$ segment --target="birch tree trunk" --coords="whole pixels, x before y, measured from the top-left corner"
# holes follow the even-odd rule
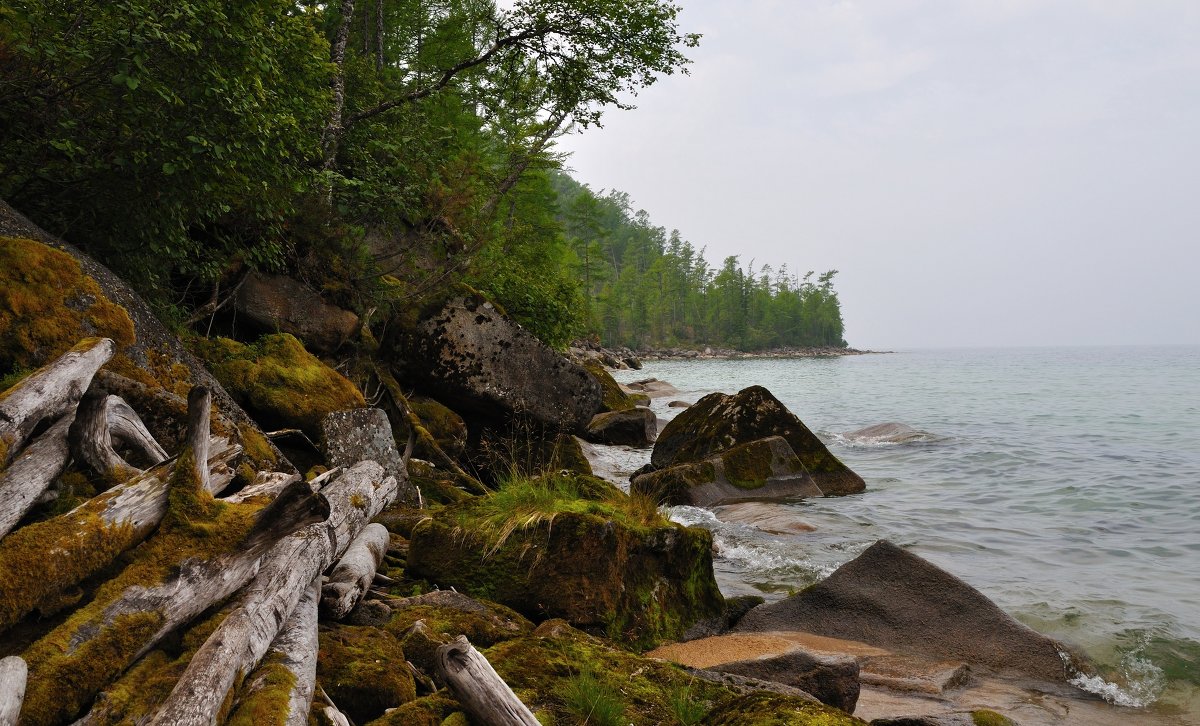
[[[259,573],[241,594],[239,603],[193,657],[174,689],[150,723],[159,726],[209,725],[215,722],[222,705],[239,674],[248,673],[255,668],[311,583],[340,557],[350,543],[375,515],[393,501],[400,487],[394,476],[386,478],[382,467],[374,461],[363,461],[350,468],[321,491],[330,503],[330,517],[325,523],[309,526],[277,544],[264,558]]]
[[[331,619],[340,620],[350,612],[370,587],[380,564],[387,552],[390,541],[389,531],[381,524],[373,523],[367,525],[349,546],[322,588],[321,607]]]
[[[454,642],[438,647],[436,668],[439,675],[474,722],[486,726],[539,726],[540,723],[498,675],[484,656],[471,645],[465,636],[459,635]]]

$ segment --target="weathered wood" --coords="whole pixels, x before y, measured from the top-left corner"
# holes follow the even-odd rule
[[[98,369],[112,357],[116,347],[113,340],[106,338],[93,338],[82,341],[54,361],[28,376],[0,396],[0,468],[10,463],[41,421],[57,419],[75,408]]]
[[[344,618],[355,606],[370,586],[389,546],[390,536],[386,527],[376,522],[366,526],[350,545],[322,587],[321,607],[328,617],[337,620]]]
[[[374,461],[363,461],[350,468],[321,491],[330,504],[330,516],[326,522],[308,527],[281,541],[265,555],[258,575],[242,592],[238,605],[195,654],[169,697],[150,723],[160,725],[213,724],[239,673],[249,673],[260,661],[312,581],[336,561],[372,518],[395,499],[400,486],[394,477],[385,476],[383,468]]]
[[[254,480],[242,489],[228,496],[222,497],[221,501],[229,503],[240,503],[255,497],[273,497],[283,490],[292,483],[300,480],[299,475],[294,473],[280,472],[265,472],[257,472]]]
[[[11,656],[0,659],[0,726],[16,726],[19,717],[27,680],[27,668],[24,660],[17,656]]]
[[[539,726],[539,722],[495,671],[485,657],[470,644],[466,637],[459,635],[454,642],[438,647],[436,654],[436,666],[438,675],[447,685],[475,723],[487,726]]]
[[[230,596],[256,575],[261,556],[279,541],[305,526],[324,521],[329,512],[327,501],[297,480],[255,513],[252,525],[247,528],[242,515],[230,516],[223,526],[217,518],[224,509],[215,507],[205,488],[208,467],[203,465],[209,445],[208,412],[212,401],[207,390],[197,386],[189,396],[188,446],[181,452],[171,483],[172,519],[157,552],[153,540],[143,552],[144,563],[136,577],[126,577],[141,564],[136,558],[122,576],[125,589],[108,593],[79,612],[26,651],[33,674],[29,703],[36,703],[39,722],[50,723],[70,716],[93,699],[97,692],[174,630]],[[54,676],[81,670],[77,662],[93,659],[93,644],[101,644],[103,663],[86,663],[88,677],[79,679],[63,698],[55,694]],[[161,571],[163,556],[180,560],[165,571],[160,582],[142,582],[144,576]]]
[[[21,452],[7,469],[0,471],[0,539],[10,532],[27,512],[38,503],[51,484],[65,469],[69,460],[68,431],[74,416],[68,413],[25,448]]]
[[[318,605],[321,587],[320,578],[316,578],[309,586],[272,643],[262,664],[248,678],[240,699],[239,706],[248,703],[264,692],[280,687],[270,681],[283,668],[291,674],[287,712],[283,722],[287,726],[307,726],[316,683],[318,647]]]
[[[94,389],[84,396],[77,409],[68,437],[72,456],[86,471],[111,484],[119,483],[143,472],[129,463],[114,449],[114,443],[121,442],[133,449],[141,458],[152,466],[166,460],[167,454],[146,428],[142,421],[129,405],[119,397]]]

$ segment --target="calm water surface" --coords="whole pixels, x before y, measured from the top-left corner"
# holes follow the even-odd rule
[[[679,412],[665,406],[672,397],[690,401],[715,390],[731,392],[753,384],[765,385],[829,444],[832,450],[867,481],[868,491],[859,495],[715,511],[676,507],[673,518],[713,529],[719,546],[718,576],[725,594],[757,593],[773,599],[820,579],[880,537],[893,540],[970,582],[1025,623],[1079,646],[1107,667],[1110,684],[1091,684],[1119,702],[1193,714],[1200,724],[1200,347],[1164,347],[916,351],[829,359],[649,362],[643,370],[617,372],[622,382],[653,376],[679,387],[680,395],[656,400],[653,407],[665,419]],[[934,434],[933,441],[901,445],[849,443],[841,433],[891,420]],[[749,523],[763,518],[770,513],[773,533]],[[788,524],[813,526],[813,532],[796,532]]]

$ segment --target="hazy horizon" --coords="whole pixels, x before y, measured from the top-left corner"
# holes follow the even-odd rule
[[[1200,220],[1200,4],[1010,0],[981,3],[910,0],[881,3],[682,0],[681,29],[705,34],[688,75],[665,78],[635,99],[639,109],[608,114],[604,128],[566,137],[559,143],[575,176],[593,188],[625,190],[656,224],[677,229],[717,266],[728,255],[798,271],[835,269],[849,344],[870,349],[1200,343],[1200,296],[1193,281],[1200,256],[1194,241]]]

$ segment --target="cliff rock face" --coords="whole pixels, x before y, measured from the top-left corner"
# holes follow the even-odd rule
[[[518,414],[555,429],[581,433],[603,404],[601,387],[583,367],[566,359],[502,314],[496,307],[475,294],[452,298],[432,314],[424,317],[411,329],[395,334],[389,342],[394,364],[406,381],[412,381],[458,412],[501,425]]]
[[[771,436],[780,436],[789,444],[818,487],[827,495],[842,495],[864,491],[865,482],[831,453],[819,439],[790,411],[763,386],[752,386],[732,395],[717,393],[709,394],[681,413],[661,431],[652,454],[651,464],[660,469],[676,464],[701,461],[739,445]]]

